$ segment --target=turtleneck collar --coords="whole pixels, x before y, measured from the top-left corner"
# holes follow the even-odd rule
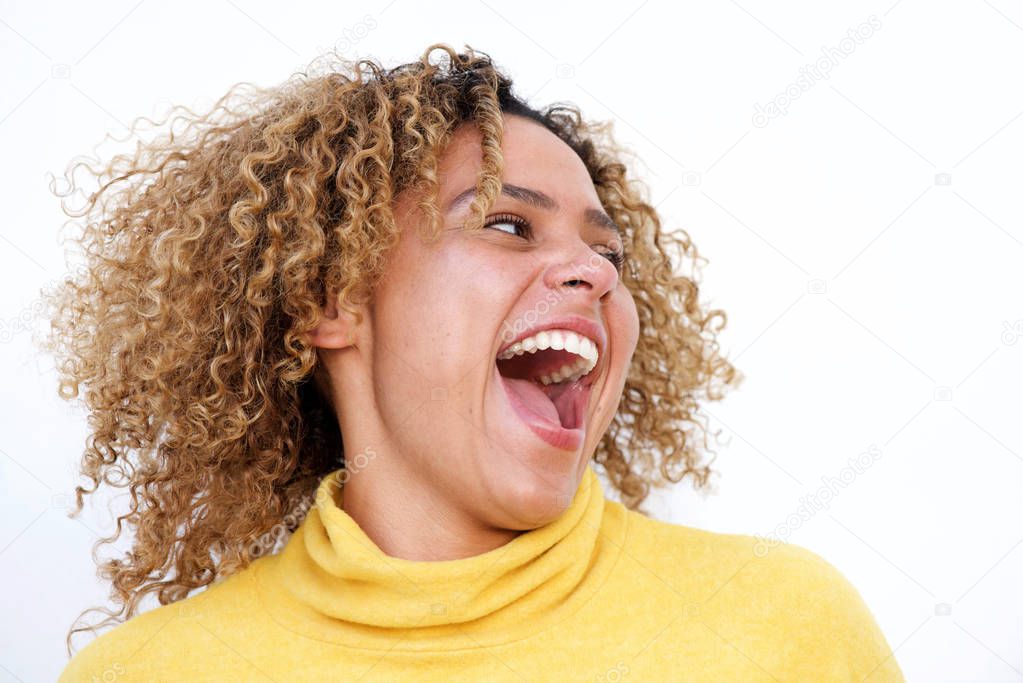
[[[281,625],[307,636],[358,647],[389,649],[439,650],[499,644],[527,637],[561,620],[582,606],[597,590],[616,561],[626,533],[627,516],[623,507],[607,501],[596,473],[588,464],[570,506],[550,524],[523,532],[501,547],[472,557],[440,561],[409,560],[387,556],[340,506],[339,469],[322,478],[317,489],[315,504],[279,554],[257,560],[255,576],[263,603]]]

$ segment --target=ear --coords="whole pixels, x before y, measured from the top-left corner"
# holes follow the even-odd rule
[[[341,349],[357,345],[358,331],[365,317],[365,311],[339,308],[335,296],[330,296],[321,312],[321,318],[318,324],[311,330],[307,334],[310,344],[315,347],[327,349]]]

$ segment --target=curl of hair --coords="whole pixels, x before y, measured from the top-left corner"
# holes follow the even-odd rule
[[[678,274],[683,259],[701,260],[686,232],[665,233],[643,185],[627,176],[625,153],[611,138],[610,124],[587,123],[573,105],[554,104],[539,112],[511,93],[511,82],[483,52],[434,44],[416,61],[387,70],[373,60],[327,62],[329,68],[296,74],[274,89],[237,83],[203,115],[179,106],[168,133],[104,164],[72,163],[66,173],[69,197],[76,189],[75,171],[82,167],[99,185],[79,210],[61,204],[69,217],[83,219],[74,241],[82,250],[85,264],[44,295],[52,324],[43,348],[56,356],[60,396],[85,402],[90,430],[80,468],[89,485],[75,487],[76,514],[101,484],[126,489],[131,501],[112,534],[97,541],[92,553],[118,607],[96,626],[71,629],[66,640],[70,654],[73,633],[130,618],[149,593],[166,605],[242,569],[283,535],[297,527],[321,476],[344,465],[343,440],[308,333],[315,326],[328,295],[344,306],[370,297],[398,231],[391,209],[393,197],[406,190],[418,191],[432,237],[439,233],[437,160],[457,125],[472,122],[482,131],[482,167],[467,229],[479,229],[500,188],[502,114],[519,114],[540,122],[571,146],[585,163],[604,208],[623,230],[628,256],[622,279],[636,300],[641,332],[617,414],[594,455],[627,507],[639,510],[651,487],[691,476],[696,487],[706,486],[711,469],[701,456],[708,443],[697,400],[720,400],[723,389],[743,377],[718,351],[716,335],[727,319],[722,311],[701,308],[696,278]],[[126,524],[134,533],[132,549],[121,558],[100,560],[95,551],[119,538]]]

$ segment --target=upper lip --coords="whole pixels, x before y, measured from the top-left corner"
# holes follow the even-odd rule
[[[596,344],[598,356],[598,365],[602,364],[607,343],[607,335],[603,326],[590,318],[578,315],[573,315],[547,320],[542,323],[538,323],[522,331],[514,338],[501,347],[497,355],[499,355],[516,343],[541,331],[555,329],[564,329],[576,332],[590,339]]]

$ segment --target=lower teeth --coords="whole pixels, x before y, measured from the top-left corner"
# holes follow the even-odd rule
[[[574,372],[566,376],[553,375],[549,376],[545,375],[536,379],[545,385],[556,383],[561,383],[578,381],[583,376],[580,372],[581,368],[577,367]]]

